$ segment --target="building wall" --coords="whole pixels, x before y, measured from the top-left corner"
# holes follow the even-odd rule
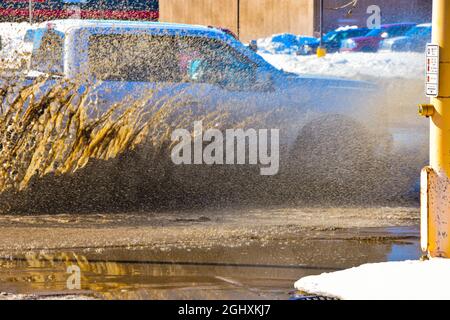
[[[159,20],[163,22],[170,22],[194,24],[219,26],[222,27],[227,28],[235,32],[237,31],[237,0],[160,0],[160,11]]]
[[[298,34],[312,35],[314,28],[314,0],[160,0],[160,21],[220,26],[227,28],[239,35],[242,41],[246,41],[271,35],[276,33],[287,32]],[[238,13],[238,3],[240,3],[239,16]]]
[[[287,32],[297,34],[312,35],[314,31],[314,0],[241,0],[241,8],[240,31],[241,38],[245,41],[264,37],[279,33],[283,33]]]
[[[319,30],[319,0],[160,0],[160,21],[219,26],[229,29],[239,35],[241,40],[245,42],[254,39],[285,32],[304,35],[312,35]],[[382,13],[382,23],[407,22],[414,22],[419,23],[431,21],[432,0],[358,0],[355,8],[348,15],[348,9],[332,10],[352,0],[325,0],[324,30],[328,31],[340,26],[351,25],[367,26],[367,20],[369,16],[367,9],[371,4],[380,6]],[[238,15],[238,2],[240,9]]]
[[[325,30],[331,30],[341,26],[350,25],[367,26],[367,19],[371,16],[367,12],[367,8],[371,5],[378,5],[381,10],[382,24],[386,24],[400,22],[413,22],[418,23],[431,22],[432,12],[432,0],[358,0],[358,3],[349,16],[348,9],[332,10],[332,8],[336,8],[346,3],[350,2],[350,0],[325,0],[324,3],[325,10],[324,19]],[[319,1],[316,0],[315,7],[315,30],[318,31]]]

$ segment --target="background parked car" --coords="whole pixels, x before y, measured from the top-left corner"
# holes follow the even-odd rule
[[[432,27],[431,22],[427,24],[422,24],[418,25],[407,32],[405,36],[388,39],[383,40],[380,45],[380,50],[385,51],[393,51],[402,52],[409,51],[420,52],[424,52],[426,48],[426,44],[431,41],[432,33]]]
[[[331,53],[338,52],[341,46],[341,42],[347,39],[366,35],[370,30],[366,28],[362,28],[354,27],[355,28],[338,29],[330,32],[325,35],[323,39],[323,45],[327,50],[327,52]],[[300,55],[304,55],[315,54],[320,44],[320,39],[316,39],[307,42],[300,47],[298,53]]]
[[[265,48],[267,52],[275,53],[280,54],[296,54],[303,45],[313,42],[317,40],[316,38],[311,36],[299,35],[288,33],[284,33],[282,34],[278,34],[262,39],[257,40],[257,48]]]
[[[378,52],[380,44],[384,39],[388,39],[405,35],[411,29],[417,25],[413,23],[400,23],[396,24],[383,25],[378,29],[374,29],[364,36],[360,37],[351,38],[342,42],[341,48],[341,52]]]

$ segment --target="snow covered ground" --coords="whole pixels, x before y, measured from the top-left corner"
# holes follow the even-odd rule
[[[318,58],[315,56],[300,56],[289,54],[280,54],[260,53],[264,59],[276,67],[283,70],[299,74],[309,74],[335,76],[356,79],[387,78],[424,79],[425,55],[418,53],[389,53],[350,53],[342,54],[340,53],[330,54],[323,58]]]
[[[339,53],[329,54],[323,58],[318,58],[314,55],[306,56],[299,56],[295,54],[302,43],[313,41],[314,38],[289,34],[281,34],[256,41],[258,44],[258,53],[270,63],[280,69],[299,74],[306,74],[323,75],[343,77],[356,79],[379,78],[387,78],[424,79],[425,55],[420,53],[398,52],[368,53]]]
[[[448,289],[450,285],[450,259],[434,259],[429,261],[414,261],[379,263],[380,264],[369,264],[348,270],[314,276],[306,277],[298,281],[295,286],[298,290],[310,294],[324,296],[346,300],[450,300],[450,292]]]

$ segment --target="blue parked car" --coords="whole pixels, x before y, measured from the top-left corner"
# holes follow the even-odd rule
[[[405,35],[401,37],[397,37],[384,40],[380,45],[380,51],[407,52],[407,51],[418,52],[425,52],[426,44],[431,41],[432,33],[432,27],[431,23],[417,25],[405,34]]]
[[[339,51],[341,46],[341,42],[348,39],[356,37],[365,36],[370,30],[366,28],[348,28],[346,29],[337,29],[326,34],[323,39],[323,45],[329,53],[334,53]],[[320,44],[320,39],[315,39],[310,41],[305,42],[300,48],[298,52],[299,55],[304,55],[315,54]]]

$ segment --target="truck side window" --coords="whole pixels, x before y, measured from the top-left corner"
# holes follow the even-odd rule
[[[228,89],[244,90],[255,84],[256,66],[224,42],[210,38],[181,36],[137,34],[97,34],[89,37],[88,62],[90,75],[99,80],[116,81],[171,82],[176,83],[185,82],[217,84]]]
[[[40,41],[39,46],[33,53],[31,64],[31,69],[45,73],[54,74],[59,74],[63,73],[63,47],[64,41],[62,36],[57,31],[49,30],[45,32]]]
[[[116,34],[106,35],[101,34],[97,35],[93,35],[89,38],[88,61],[90,74],[99,80],[118,81],[166,82],[181,82],[181,76],[176,63],[176,49],[173,45],[174,41],[172,37],[141,34]]]
[[[180,37],[178,40],[180,49],[179,55],[182,66],[187,66],[191,68],[187,73],[191,81],[203,83],[218,84],[228,89],[243,90],[251,88],[255,82],[256,74],[256,66],[245,57],[240,54],[227,44],[221,41],[215,39],[187,37]]]

